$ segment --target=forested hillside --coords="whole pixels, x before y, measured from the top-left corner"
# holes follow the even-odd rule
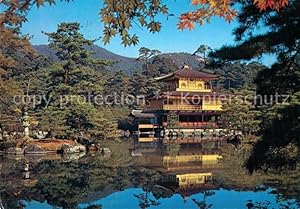
[[[135,58],[121,56],[113,53],[103,48],[96,45],[90,45],[92,46],[87,46],[87,50],[92,52],[94,58],[101,59],[110,60],[114,62],[111,66],[106,66],[105,68],[110,71],[116,71],[121,70],[127,73],[131,73],[141,71],[143,66],[143,62]],[[188,64],[191,68],[197,68],[202,59],[198,56],[187,53],[181,52],[176,53],[162,53],[157,56],[160,58],[166,58],[172,60],[177,67],[182,67],[184,63]],[[46,57],[51,61],[57,61],[57,58],[55,54],[55,50],[51,49],[48,45],[35,45],[33,46],[37,53]]]

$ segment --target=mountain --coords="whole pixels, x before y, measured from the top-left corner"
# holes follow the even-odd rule
[[[180,68],[185,64],[186,64],[192,68],[197,69],[199,68],[199,64],[202,60],[202,58],[196,55],[188,54],[190,53],[181,52],[179,53],[163,53],[157,56],[170,59]]]
[[[110,70],[123,70],[130,73],[133,72],[137,71],[142,69],[142,64],[140,61],[133,58],[126,57],[115,54],[101,47],[94,45],[88,47],[88,50],[92,51],[95,58],[109,60],[116,62],[111,66],[107,67],[109,71]],[[36,45],[32,46],[34,47],[38,54],[44,55],[45,56],[51,61],[57,61],[57,58],[55,54],[55,50],[51,49],[48,45]]]
[[[87,48],[93,52],[93,57],[100,59],[110,60],[116,62],[111,66],[106,69],[115,71],[119,70],[123,70],[128,73],[139,71],[142,69],[143,62],[134,58],[127,57],[115,54],[99,46],[94,45]],[[197,68],[199,63],[201,59],[199,56],[195,56],[188,53],[163,53],[157,56],[171,59],[180,69],[185,63],[193,68]],[[54,50],[47,45],[33,45],[38,54],[46,56],[51,61],[58,61]]]

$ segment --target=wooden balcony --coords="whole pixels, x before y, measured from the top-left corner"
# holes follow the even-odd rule
[[[192,111],[197,110],[202,110],[202,105],[178,105],[164,104],[163,107],[164,110],[194,110]]]

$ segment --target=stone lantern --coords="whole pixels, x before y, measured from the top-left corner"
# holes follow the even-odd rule
[[[24,116],[22,116],[21,120],[23,124],[22,124],[24,128],[24,137],[25,139],[29,139],[30,137],[30,133],[29,129],[30,125],[29,117],[27,112],[24,112]]]

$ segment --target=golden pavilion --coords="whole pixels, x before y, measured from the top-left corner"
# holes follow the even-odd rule
[[[146,105],[143,110],[135,110],[131,113],[138,119],[138,142],[142,143],[149,142],[155,142],[160,141],[164,143],[176,143],[180,144],[187,143],[198,143],[209,136],[210,139],[217,136],[221,130],[218,125],[218,121],[222,108],[222,99],[221,95],[213,91],[212,82],[218,79],[218,75],[206,73],[191,69],[189,66],[185,65],[183,68],[163,76],[154,79],[157,81],[162,83],[164,87],[160,93],[146,99]]]

